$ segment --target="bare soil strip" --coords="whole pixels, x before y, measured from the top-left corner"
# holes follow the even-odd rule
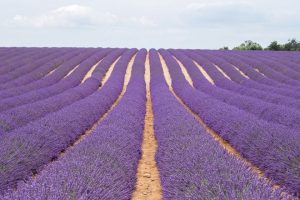
[[[211,84],[215,85],[214,81],[209,75],[203,68],[203,67],[196,62],[197,61],[192,60],[196,66],[197,66],[200,71],[204,76]]]
[[[78,68],[80,64],[79,64],[77,65],[73,68],[73,69],[69,71],[67,75],[64,76],[65,79],[67,77],[72,73]]]
[[[101,85],[104,85],[106,83],[110,76],[114,68],[114,67],[121,57],[120,55],[113,63],[106,73],[104,77],[101,82]],[[126,79],[126,76],[125,77]]]
[[[172,57],[176,60],[180,67],[182,72],[184,75],[186,79],[191,86],[193,86],[193,82],[191,77],[190,76],[188,72],[181,61],[180,61],[174,56]]]
[[[222,70],[224,69],[222,69],[217,65],[213,63],[213,64],[218,70],[219,71],[223,74],[223,77],[224,75],[227,79],[231,80],[231,78]]]
[[[52,70],[48,73],[44,76],[49,76],[50,75],[60,67],[58,65],[58,67]],[[61,63],[60,65],[62,65]]]
[[[78,144],[93,131],[96,127],[110,112],[118,103],[123,96],[126,91],[131,75],[132,67],[134,61],[135,55],[131,58],[131,59],[126,70],[123,87],[121,93],[117,99],[112,105],[109,110],[94,123],[89,129],[84,132],[71,144],[66,149],[62,150],[60,154],[49,163],[45,166],[50,165],[57,161],[60,158],[65,155],[65,153],[71,150]],[[116,60],[111,66],[110,68],[112,68],[111,71],[113,71],[114,66],[115,68]],[[34,174],[33,178],[35,179],[38,175],[39,174]],[[106,74],[106,76],[110,76],[112,74],[110,73],[111,74]],[[107,77],[105,82],[107,81],[109,77]]]
[[[82,79],[81,83],[82,83],[87,79],[91,77],[92,73],[98,65],[103,59],[101,59],[101,60],[96,63],[96,64],[91,67],[89,71],[88,71],[83,79]]]
[[[248,79],[250,79],[246,74],[237,67],[236,66],[231,64],[242,76]]]
[[[157,148],[157,142],[155,138],[154,130],[153,125],[153,115],[151,98],[150,93],[150,72],[149,55],[147,55],[145,66],[146,67],[145,76],[147,94],[146,95],[147,99],[146,104],[146,110],[144,132],[142,144],[142,156],[139,162],[137,172],[137,181],[135,190],[132,196],[132,200],[144,200],[149,199],[154,200],[158,200],[162,199],[162,192],[160,178],[158,169],[156,163],[155,159],[155,155]]]
[[[253,68],[253,69],[262,75],[265,76],[265,74],[261,72],[258,68]]]
[[[177,96],[172,87],[172,80],[167,66],[162,56],[160,54],[160,58],[162,65],[165,78],[170,90],[177,99],[185,108],[187,110],[191,113],[206,130],[226,151],[230,154],[234,156],[245,164],[251,170],[256,174],[257,174],[259,178],[262,178],[268,182],[270,182],[264,175],[264,174],[261,170],[246,159],[242,157],[238,151],[231,146],[231,144],[226,141],[217,133],[213,130],[196,114]],[[279,185],[274,185],[274,189],[279,188]]]

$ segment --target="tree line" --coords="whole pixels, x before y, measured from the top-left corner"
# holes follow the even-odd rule
[[[300,42],[295,39],[289,39],[287,43],[281,44],[276,41],[271,42],[266,48],[263,48],[259,43],[251,41],[252,40],[247,40],[238,46],[233,48],[233,50],[262,50],[281,51],[300,51]],[[224,50],[228,50],[230,49],[226,46],[222,48],[219,49]]]

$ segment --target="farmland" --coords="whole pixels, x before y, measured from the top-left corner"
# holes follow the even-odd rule
[[[0,48],[0,199],[206,199],[253,199],[257,200],[278,199],[298,199],[300,195],[300,53],[293,52],[168,49],[86,48]]]

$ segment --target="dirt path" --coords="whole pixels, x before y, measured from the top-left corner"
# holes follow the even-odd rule
[[[264,76],[265,76],[265,74],[261,72],[258,68],[252,68],[260,74]]]
[[[203,67],[196,62],[197,61],[192,60],[197,67],[204,76],[211,84],[215,85],[214,81],[209,75],[203,68]]]
[[[66,78],[67,77],[72,73],[78,68],[80,64],[77,65],[71,70],[67,73],[68,74],[63,77]]]
[[[86,79],[90,78],[92,74],[96,67],[100,64],[103,59],[100,60],[90,68],[90,69],[86,74],[84,78],[82,79],[81,83],[83,83]]]
[[[157,147],[157,142],[155,138],[154,130],[153,125],[153,116],[151,99],[150,92],[150,74],[149,55],[147,55],[146,62],[146,67],[145,76],[147,95],[145,122],[144,132],[142,144],[142,156],[139,162],[137,172],[137,179],[136,188],[132,196],[132,200],[147,200],[145,199],[154,200],[158,200],[162,199],[162,193],[159,172],[156,163],[155,158],[155,154]]]
[[[175,56],[172,57],[176,60],[180,67],[182,72],[184,75],[189,84],[194,87],[193,84],[192,78],[190,76],[187,70],[184,66],[182,62],[178,60]]]
[[[236,66],[231,64],[242,76],[248,79],[250,79],[246,74],[237,67]]]

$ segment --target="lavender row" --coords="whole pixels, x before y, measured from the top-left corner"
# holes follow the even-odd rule
[[[255,55],[253,53],[249,52],[241,53],[241,54],[238,52],[234,52],[241,56],[251,58],[256,60],[262,63],[267,66],[273,70],[282,74],[288,77],[297,81],[299,81],[300,79],[300,73],[296,70],[290,68],[293,66],[297,68],[299,71],[299,67],[297,67],[294,65],[290,63],[291,65],[284,64],[280,63],[283,62],[287,59],[282,59],[282,61],[281,62],[275,61],[266,57]]]
[[[298,86],[299,88],[300,82],[295,80],[294,80],[290,78],[271,68],[271,66],[267,63],[263,62],[258,59],[251,59],[247,57],[240,55],[237,53],[234,52],[230,54],[233,55],[237,58],[244,61],[252,66],[256,68],[266,76],[280,83],[281,83],[285,84],[287,88],[295,88],[295,86]],[[228,53],[227,56],[229,56]]]
[[[141,154],[141,144],[143,131],[145,111],[145,94],[144,67],[146,50],[140,50],[135,59],[132,70],[132,75],[125,94],[116,106],[97,126],[85,139],[64,155],[61,159],[45,168],[37,178],[26,183],[20,184],[17,191],[6,194],[3,199],[72,199],[130,199],[136,180],[135,176],[137,167]]]
[[[0,153],[0,194],[9,188],[15,187],[18,181],[26,179],[29,176],[41,170],[43,166],[59,155],[61,151],[65,149],[71,144],[83,133],[88,129],[102,116],[107,112],[113,103],[121,93],[123,86],[125,72],[130,59],[136,51],[136,49],[132,49],[125,52],[116,65],[107,83],[97,92],[79,101],[56,112],[52,113],[21,128],[1,136],[0,145],[1,152]]]
[[[224,59],[225,63],[230,63],[234,65],[238,68],[249,77],[253,80],[257,81],[263,84],[257,84],[251,81],[251,83],[248,81],[240,82],[239,84],[243,85],[243,86],[255,89],[261,90],[267,92],[271,92],[275,94],[279,94],[283,96],[286,96],[298,99],[300,98],[300,94],[294,91],[296,91],[295,89],[286,87],[286,85],[278,84],[273,80],[269,79],[265,79],[265,77],[258,72],[257,72],[248,64],[232,57],[226,56],[224,56],[224,53],[215,53],[214,55]],[[266,80],[262,82],[259,81],[261,80]],[[261,79],[261,77],[264,77],[264,79]],[[251,76],[249,75],[252,74]]]
[[[43,64],[30,72],[26,73],[23,75],[6,82],[1,85],[0,84],[0,89],[5,89],[24,85],[40,79],[47,75],[51,71],[56,69],[62,64],[66,61],[79,54],[79,52],[70,50],[70,51],[65,54],[60,55],[55,57],[50,61]]]
[[[288,56],[290,54],[284,54],[281,52],[277,54],[275,54],[272,52],[254,53],[256,52],[248,52],[246,53],[252,55],[256,57],[260,57],[268,59],[282,64],[286,67],[287,67],[292,70],[297,71],[299,73],[300,73],[299,62],[297,65],[297,60],[295,63],[295,61],[292,57]]]
[[[39,58],[36,56],[40,56],[37,51],[31,50],[26,51],[22,52],[19,50],[15,50],[12,54],[2,58],[1,61],[0,66],[0,71],[1,75],[5,75],[3,74],[8,73],[27,63],[31,61],[32,58]],[[17,62],[21,60],[23,62]]]
[[[192,78],[193,84],[196,88],[210,96],[223,102],[236,107],[240,109],[253,114],[260,119],[273,123],[279,124],[295,129],[300,129],[300,111],[295,110],[288,107],[284,105],[278,105],[266,102],[259,99],[260,98],[247,97],[238,93],[230,91],[217,87],[213,86],[201,73],[193,62],[183,55],[178,52],[177,56],[179,60],[185,63],[185,67]],[[211,72],[208,70],[216,68],[212,65],[208,66],[206,64],[202,64],[203,68],[209,72]],[[230,85],[230,80],[223,80],[222,85]],[[220,73],[221,78],[223,75],[215,69],[216,73]],[[215,81],[218,77],[214,79]]]
[[[46,52],[43,52],[39,53],[42,54],[44,56],[38,57],[40,58],[35,60],[35,61],[27,63],[26,65],[23,65],[17,68],[17,69],[5,74],[1,75],[0,76],[0,83],[2,84],[17,78],[32,71],[37,68],[46,63],[51,61],[58,56],[62,56],[60,55],[65,54],[68,52],[65,48],[64,52],[63,50],[44,55],[43,54]],[[17,61],[17,63],[23,62],[21,61]],[[3,89],[2,87],[1,89]]]
[[[160,174],[162,184],[163,198],[166,199],[255,199],[280,199],[280,191],[273,192],[271,185],[265,183],[262,179],[258,179],[242,162],[226,152],[205,130],[199,123],[176,99],[169,90],[167,85],[164,79],[161,64],[156,50],[150,50],[151,78],[151,95],[153,104],[155,133],[158,143],[158,147],[156,159]]]
[[[80,54],[63,63],[52,73],[51,74],[31,83],[29,83],[25,85],[7,89],[1,91],[0,96],[2,99],[15,96],[20,95],[27,92],[45,87],[50,86],[56,83],[62,79],[74,68],[93,54],[94,54],[98,51],[92,50],[87,49],[83,51],[80,51]]]
[[[168,52],[164,50],[159,50],[165,59],[170,71],[171,76],[173,81],[172,85],[176,93],[191,110],[202,118],[207,125],[219,134],[222,138],[230,143],[242,156],[261,169],[269,179],[285,188],[289,192],[295,194],[300,191],[300,178],[299,174],[300,146],[299,147],[300,136],[299,131],[292,130],[280,125],[269,123],[259,119],[253,115],[222,102],[215,99],[199,91],[194,89],[188,84],[183,75],[178,64]]]
[[[91,67],[110,52],[112,50],[106,49],[104,51],[100,51],[96,53],[83,62],[68,76],[62,80],[55,84],[48,87],[42,88],[28,92],[18,96],[13,97],[0,100],[0,112],[22,105],[35,102],[61,93],[80,84],[82,80]]]
[[[5,111],[0,114],[0,134],[9,132],[17,128],[20,128],[28,123],[38,119],[51,113],[61,109],[81,99],[85,98],[95,92],[101,85],[101,81],[111,64],[119,57],[123,50],[116,50],[104,58],[102,62],[96,66],[95,70],[99,71],[101,69],[103,73],[98,73],[96,78],[92,77],[88,78],[85,82],[75,87],[65,91],[57,95],[47,98],[43,100],[21,106]]]
[[[44,56],[49,55],[49,53],[53,53],[54,51],[55,50],[47,49],[42,49],[39,51],[36,49],[29,49],[21,51],[21,53],[19,49],[15,49],[11,55],[4,58],[0,63],[1,67],[0,69],[1,75],[5,75],[4,74],[12,71],[28,63],[33,61],[34,59],[38,59]]]
[[[300,109],[300,103],[298,100],[280,95],[274,94],[271,92],[263,91],[255,89],[250,88],[236,83],[231,81],[224,77],[224,75],[217,69],[213,63],[217,64],[220,68],[224,70],[230,78],[234,79],[233,77],[243,76],[240,73],[236,74],[237,73],[234,68],[230,64],[225,62],[221,59],[208,55],[205,57],[197,57],[199,56],[187,53],[192,59],[197,60],[198,64],[200,64],[214,81],[214,83],[217,87],[243,95],[256,98],[273,104],[286,106],[293,109]],[[202,88],[207,89],[207,87],[213,87],[207,80],[200,71],[191,59],[190,59],[179,50],[170,50],[170,52],[180,59],[185,65],[188,70],[190,75],[194,81],[194,86],[198,89]],[[243,80],[240,81],[243,82]]]
[[[239,59],[236,58],[238,57],[230,56],[225,56],[227,55],[226,52],[220,51],[198,51],[194,53],[196,53],[200,56],[202,52],[209,54],[213,55],[211,56],[216,56],[219,58],[221,58],[226,62],[230,63],[236,67],[250,78],[250,81],[253,80],[258,83],[263,84],[270,87],[270,86],[276,88],[285,87],[285,85],[283,84],[278,83],[278,82],[267,77],[258,72],[249,64]]]

